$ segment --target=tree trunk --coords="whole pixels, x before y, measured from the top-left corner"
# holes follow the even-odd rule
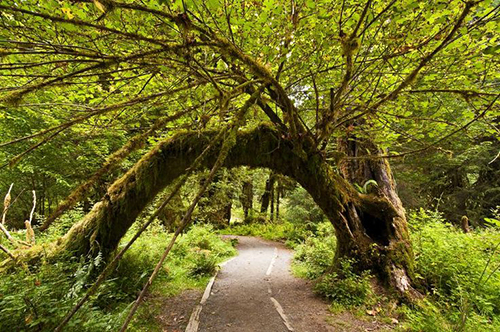
[[[185,207],[181,196],[178,192],[165,207],[159,212],[158,218],[162,223],[165,228],[170,232],[174,232],[180,225],[183,215]]]
[[[280,180],[278,183],[278,186],[276,192],[276,220],[279,220],[280,216],[280,195],[282,191],[282,185]]]
[[[224,217],[226,224],[226,225],[230,225],[231,218],[232,212],[232,201],[233,200],[229,201],[227,205],[225,206]]]
[[[91,208],[91,203],[89,199],[87,197],[83,202],[83,212],[86,213],[90,212]]]
[[[270,198],[270,204],[271,202],[270,211],[270,220],[272,221],[274,220],[275,206],[275,189],[274,182],[272,186],[271,185]]]
[[[240,202],[241,202],[244,213],[244,219],[246,220],[248,216],[249,212],[249,211],[253,209],[253,184],[251,180],[247,180],[249,181],[244,181],[242,187],[242,194],[240,198]]]
[[[413,253],[408,230],[405,212],[396,190],[396,185],[388,161],[384,159],[374,159],[369,156],[383,154],[372,142],[366,139],[357,139],[353,136],[338,140],[338,149],[350,159],[341,163],[340,170],[346,180],[368,192],[360,193],[368,200],[361,204],[346,203],[345,209],[340,215],[348,231],[339,231],[337,226],[336,231],[338,244],[337,251],[337,261],[343,257],[356,259],[362,270],[368,267],[373,271],[384,277],[391,285],[401,293],[410,293],[417,295],[411,286],[414,278]],[[384,199],[386,205],[383,209],[376,201]],[[370,180],[375,180],[377,185],[368,186]],[[373,199],[374,206],[369,203]],[[370,191],[375,192],[368,196]]]
[[[215,176],[204,195],[203,199],[198,204],[198,215],[201,220],[212,225],[217,229],[221,229],[227,227],[230,223],[232,204],[233,195],[232,191],[228,191],[225,184],[231,180],[230,177],[226,178],[220,171]],[[200,187],[204,184],[206,178],[200,178]],[[223,185],[219,187],[218,183]]]
[[[225,166],[230,168],[239,166],[264,167],[293,178],[307,190],[335,227],[338,244],[336,257],[338,261],[343,258],[355,258],[360,268],[370,269],[402,294],[411,293],[411,280],[413,276],[413,255],[403,208],[394,188],[394,182],[388,163],[382,160],[360,162],[357,166],[352,163],[344,164],[342,171],[344,177],[334,170],[321,156],[303,142],[302,147],[306,157],[296,152],[293,142],[283,139],[278,131],[263,125],[255,129],[239,132],[236,144],[226,159]],[[215,132],[207,132],[202,135],[198,133],[183,133],[161,143],[144,157],[129,171],[112,185],[105,196],[82,221],[74,225],[59,243],[58,250],[70,250],[80,254],[95,254],[100,251],[107,255],[116,248],[120,240],[139,214],[158,192],[184,173],[194,160],[213,139]],[[365,173],[378,182],[377,194],[359,194],[347,180],[354,180],[354,174]],[[215,146],[203,162],[203,167],[211,167],[221,146]],[[360,172],[350,167],[360,167],[364,170]]]
[[[469,221],[468,217],[465,214],[461,219],[461,228],[464,233],[468,233],[470,232]]]
[[[268,207],[269,209],[269,205],[271,198],[271,194],[273,186],[274,188],[275,177],[275,173],[271,172],[268,179],[266,181],[265,189],[263,194],[261,198],[261,213],[267,213]]]

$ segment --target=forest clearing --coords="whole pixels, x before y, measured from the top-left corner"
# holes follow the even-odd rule
[[[0,0],[0,198],[2,202],[0,229],[0,331],[433,331],[500,331],[500,0],[338,0]]]

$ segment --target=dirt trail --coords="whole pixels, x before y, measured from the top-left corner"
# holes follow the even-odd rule
[[[255,238],[238,236],[239,243],[238,247],[239,255],[227,263],[218,274],[210,295],[201,311],[198,332],[215,331],[219,332],[228,331],[251,332],[258,331],[281,332],[296,331],[310,332],[335,331],[325,320],[330,315],[327,309],[328,305],[311,291],[311,287],[306,281],[292,277],[290,270],[290,261],[293,253],[280,244]]]
[[[167,300],[157,299],[163,303],[162,311],[156,318],[162,323],[165,332],[209,332],[315,332],[344,331],[348,332],[385,331],[392,328],[373,319],[355,317],[350,311],[332,315],[328,310],[328,303],[313,293],[311,282],[293,277],[289,269],[293,253],[281,244],[252,237],[230,236],[239,240],[238,248],[239,254],[224,265],[216,277],[210,292],[188,291]]]

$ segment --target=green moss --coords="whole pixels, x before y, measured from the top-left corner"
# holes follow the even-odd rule
[[[382,219],[391,217],[386,213],[395,214],[390,203],[379,197],[359,194],[316,153],[308,153],[311,158],[305,161],[294,153],[292,142],[282,138],[278,131],[267,124],[245,130],[237,130],[238,124],[233,124],[229,131],[206,131],[201,135],[196,132],[183,132],[161,142],[138,162],[133,168],[111,186],[105,199],[83,220],[70,231],[60,247],[61,251],[66,249],[87,254],[91,248],[93,253],[103,252],[107,256],[115,249],[119,241],[133,223],[138,215],[160,190],[185,173],[187,169],[195,164],[203,168],[212,167],[217,159],[227,167],[232,167],[244,165],[256,167],[267,167],[296,179],[311,195],[336,227],[339,235],[350,236],[339,214],[344,212],[346,204],[353,203],[369,211],[379,213]],[[345,249],[350,257],[358,257],[360,261],[369,265],[384,263],[369,253],[369,242],[365,240],[360,230],[354,228],[357,243],[339,242],[350,247]],[[402,266],[409,265],[406,261],[411,253],[403,249],[405,257],[396,254],[385,259],[395,261]],[[210,143],[215,144],[202,159],[198,157]],[[242,109],[240,116],[245,115]]]
[[[386,253],[385,258],[385,265],[387,276],[390,276],[392,272],[392,265],[398,268],[401,268],[405,270],[408,277],[414,282],[416,281],[415,274],[415,266],[414,255],[412,250],[408,243],[401,241],[396,242],[398,243],[393,244],[391,249]]]

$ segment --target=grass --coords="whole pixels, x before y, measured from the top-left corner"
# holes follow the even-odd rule
[[[99,257],[90,261],[71,259],[50,263],[46,263],[27,269],[19,269],[12,273],[0,275],[0,331],[52,331],[66,313],[84,293],[93,282],[98,272],[106,263]],[[119,328],[133,301],[151,273],[171,237],[160,225],[153,225],[126,253],[116,270],[100,288],[97,294],[76,314],[67,327],[67,331],[114,331]],[[210,226],[194,226],[185,234],[180,237],[150,290],[148,298],[168,298],[188,289],[203,289],[219,263],[236,253],[231,243],[224,241],[216,235]],[[162,331],[156,317],[163,303],[152,300],[143,304],[139,310],[129,329],[131,331]],[[70,221],[65,220],[59,226],[61,235]],[[53,231],[44,236],[52,238],[57,238],[57,230]],[[37,241],[44,242],[49,240],[39,235]],[[132,228],[122,244],[134,233]]]
[[[278,221],[276,222],[270,222],[246,224],[239,223],[233,224],[226,228],[218,231],[219,234],[231,235],[254,236],[273,241],[284,242],[289,248],[294,248],[305,241],[305,239],[313,235],[313,232],[305,228],[304,226],[286,221]]]

